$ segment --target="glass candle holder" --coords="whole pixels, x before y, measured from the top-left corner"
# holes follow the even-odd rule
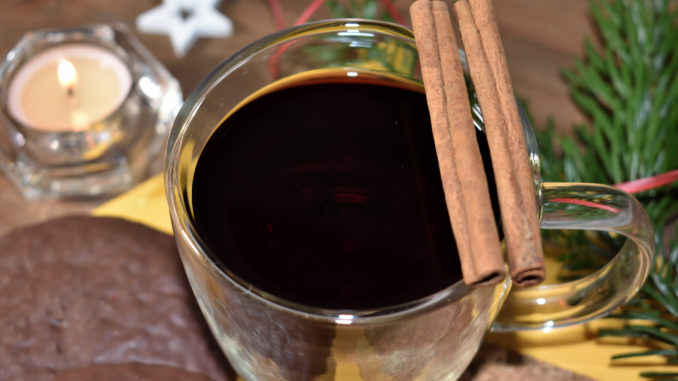
[[[150,165],[163,149],[169,128],[182,102],[182,93],[178,82],[124,26],[100,24],[64,29],[47,29],[27,33],[7,55],[0,65],[0,167],[27,200],[89,197],[116,194],[131,187],[146,176]]]

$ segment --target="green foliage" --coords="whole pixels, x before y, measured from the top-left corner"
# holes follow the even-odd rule
[[[342,1],[334,0],[327,0],[326,5],[333,17],[338,18],[346,18],[350,17],[357,18],[374,19],[393,22],[394,21],[390,14],[381,8],[377,0],[361,0],[363,1],[353,0]]]
[[[630,321],[623,329],[599,330],[599,336],[620,336],[637,338],[648,340],[649,345],[656,347],[655,349],[619,354],[612,359],[658,355],[665,356],[669,364],[678,364],[678,246],[674,246],[668,256],[657,256],[657,266],[641,289],[637,297],[632,300],[626,307],[610,317],[624,319]],[[665,373],[651,372],[642,372],[641,376],[654,379],[673,380],[678,379],[678,372]]]
[[[537,135],[546,180],[554,181],[580,181],[613,184],[659,174],[678,168],[678,0],[591,0],[590,9],[601,38],[601,48],[596,48],[591,39],[584,42],[584,57],[575,61],[574,68],[563,72],[573,99],[582,112],[589,118],[590,124],[574,126],[574,137],[557,134],[551,121]],[[635,195],[643,204],[654,226],[657,246],[657,264],[637,296],[614,317],[628,320],[624,329],[600,331],[601,336],[637,337],[649,340],[658,349],[618,355],[614,359],[661,354],[671,363],[678,364],[678,252],[677,228],[668,232],[666,227],[678,213],[678,187],[675,183]],[[678,380],[678,373],[643,372],[641,376],[654,379]],[[563,257],[567,265],[576,268],[585,265],[582,255],[570,254]],[[583,240],[574,240],[575,246],[582,244]],[[580,245],[571,251],[579,253]]]
[[[585,41],[585,57],[575,62],[574,68],[563,73],[569,85],[572,97],[581,110],[590,118],[592,124],[574,126],[574,137],[557,135],[551,123],[538,133],[545,177],[549,180],[585,181],[612,184],[655,175],[678,168],[678,19],[678,8],[672,0],[594,0],[589,5],[602,38],[603,48],[599,51],[589,39]],[[638,195],[653,222],[659,238],[669,218],[678,212],[678,188],[674,185],[660,188]]]

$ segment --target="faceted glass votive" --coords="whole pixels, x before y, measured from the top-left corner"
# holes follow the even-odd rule
[[[182,102],[182,93],[178,82],[124,26],[103,24],[64,29],[48,29],[31,32],[25,35],[0,64],[0,167],[27,200],[58,198],[74,198],[111,195],[126,190],[147,176],[150,166],[164,147],[169,129]]]

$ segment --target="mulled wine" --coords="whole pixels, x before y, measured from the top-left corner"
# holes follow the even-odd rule
[[[192,212],[194,224],[212,259],[227,272],[265,292],[290,301],[323,308],[344,309],[365,309],[399,304],[427,296],[451,285],[462,278],[441,184],[425,96],[420,86],[389,78],[351,77],[338,70],[321,78],[301,76],[275,83],[244,102],[227,116],[209,139],[198,160],[192,186]],[[476,132],[483,157],[488,158],[488,147],[483,133]],[[495,212],[498,216],[494,184],[490,184]],[[492,180],[492,167],[486,158],[485,171]]]

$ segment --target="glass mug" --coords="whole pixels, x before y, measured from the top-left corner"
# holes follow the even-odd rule
[[[227,113],[250,95],[280,78],[329,67],[340,67],[348,73],[354,70],[389,75],[420,82],[420,74],[416,69],[416,49],[411,30],[394,24],[364,20],[329,20],[291,28],[266,37],[248,46],[223,62],[193,91],[181,110],[171,131],[166,159],[165,182],[174,233],[189,281],[204,315],[227,358],[244,380],[367,380],[454,380],[463,372],[477,351],[486,332],[491,328],[500,330],[553,328],[580,323],[601,316],[627,301],[645,281],[654,251],[653,233],[644,210],[633,197],[619,190],[601,185],[574,183],[540,183],[539,158],[532,128],[523,116],[523,127],[534,175],[535,195],[539,199],[541,227],[545,229],[575,229],[613,232],[627,237],[626,243],[608,264],[591,275],[572,282],[515,290],[509,296],[510,278],[492,287],[470,288],[461,281],[426,297],[386,308],[355,310],[331,310],[290,302],[258,289],[224,268],[220,268],[200,238],[192,219],[191,186],[197,160],[208,139]],[[475,117],[482,118],[478,106],[474,105]],[[495,321],[502,306],[508,298],[500,319]]]

